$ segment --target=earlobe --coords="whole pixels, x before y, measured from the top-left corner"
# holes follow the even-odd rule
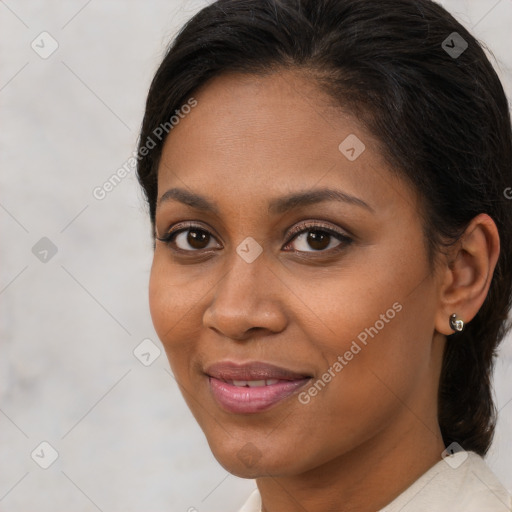
[[[472,320],[481,307],[487,295],[498,258],[500,249],[500,244],[498,230],[493,220],[486,214],[479,214],[470,223],[461,237],[458,243],[454,245],[443,270],[444,277],[440,287],[440,300],[435,322],[435,329],[442,334],[449,335],[463,330],[465,325]]]

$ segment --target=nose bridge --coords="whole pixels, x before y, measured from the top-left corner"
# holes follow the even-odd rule
[[[271,272],[267,265],[262,248],[258,249],[256,241],[244,239],[237,247],[227,262],[228,268],[224,276],[217,284],[212,299],[205,312],[203,320],[205,325],[213,328],[227,336],[234,338],[243,338],[249,329],[258,328],[265,328],[271,330],[280,330],[283,324],[284,316],[281,305],[273,293],[273,287],[268,285]]]
[[[241,312],[245,311],[247,316],[260,300],[265,298],[260,294],[265,293],[264,287],[261,286],[265,279],[264,274],[268,272],[264,258],[263,252],[256,256],[255,253],[254,243],[243,241],[236,249],[228,260],[228,270],[224,277],[219,283],[213,300],[219,305],[221,301],[230,307]]]

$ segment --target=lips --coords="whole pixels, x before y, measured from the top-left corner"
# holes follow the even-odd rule
[[[306,374],[293,371],[289,369],[261,362],[254,362],[246,364],[238,364],[231,362],[220,362],[207,367],[205,372],[209,379],[210,389],[214,398],[223,409],[233,413],[255,413],[263,411],[269,408],[293,394],[310,380],[311,376]]]
[[[310,377],[310,375],[295,372],[291,370],[266,363],[260,362],[255,362],[244,364],[237,364],[233,362],[220,362],[207,367],[205,373],[210,376],[220,380],[229,381],[239,380],[240,381],[257,381],[274,379],[291,381]]]

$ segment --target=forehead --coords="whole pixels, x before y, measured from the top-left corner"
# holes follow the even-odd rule
[[[193,94],[198,103],[171,131],[164,145],[158,175],[158,198],[172,185],[225,195],[233,200],[245,200],[272,195],[273,189],[285,192],[318,186],[341,185],[347,193],[354,195],[364,194],[371,201],[381,201],[385,195],[383,180],[389,185],[393,180],[377,148],[377,141],[355,118],[343,110],[310,79],[296,71],[283,71],[263,76],[232,73],[215,77]],[[354,160],[349,160],[339,148],[347,139],[358,144],[357,151],[365,150]]]

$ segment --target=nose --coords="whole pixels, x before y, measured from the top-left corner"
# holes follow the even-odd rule
[[[203,315],[203,325],[226,337],[240,341],[244,341],[255,336],[259,331],[261,335],[279,332],[285,328],[287,320],[281,295],[286,289],[274,272],[266,263],[263,252],[256,260],[249,263],[242,258],[235,252],[227,272],[215,286],[213,298]]]

